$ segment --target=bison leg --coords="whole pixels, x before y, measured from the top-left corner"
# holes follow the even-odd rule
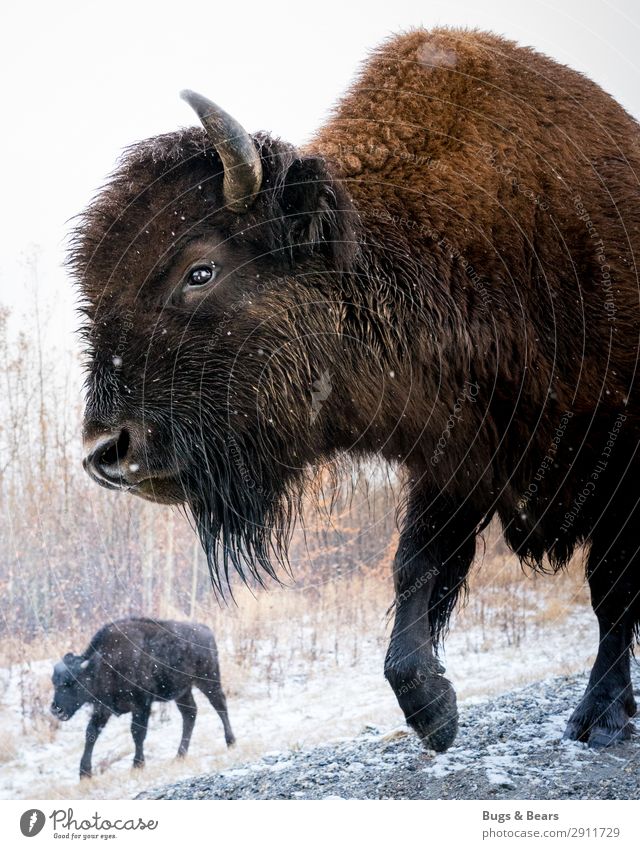
[[[443,751],[451,745],[457,732],[457,709],[455,693],[451,684],[442,674],[445,670],[439,661],[434,650],[441,632],[446,625],[474,557],[476,531],[479,520],[468,511],[445,503],[441,496],[431,500],[427,494],[415,491],[410,496],[406,515],[394,564],[395,604],[395,620],[385,662],[385,675],[394,691],[408,723],[431,750]]]
[[[93,710],[92,715],[88,724],[85,735],[85,746],[80,764],[80,778],[90,778],[92,774],[92,754],[95,743],[98,737],[105,726],[110,716],[110,712],[100,705],[96,705]]]
[[[197,706],[191,690],[189,690],[175,701],[182,716],[183,722],[183,730],[180,744],[177,755],[179,757],[183,757],[187,754],[193,729],[195,724],[197,713]]]
[[[564,738],[585,742],[592,747],[606,746],[628,739],[634,730],[630,719],[637,712],[630,675],[630,658],[633,636],[635,613],[638,603],[638,582],[640,566],[637,542],[630,539],[628,532],[615,539],[607,535],[604,540],[594,539],[588,562],[587,572],[594,611],[598,619],[600,636],[598,651],[584,696],[569,720]]]
[[[229,747],[235,744],[235,737],[231,728],[228,716],[226,698],[218,679],[197,684],[218,714],[223,724],[226,744]]]
[[[133,764],[133,768],[141,768],[144,764],[143,744],[147,733],[148,723],[151,707],[150,703],[145,703],[135,708],[132,715],[131,732],[135,746],[135,752]]]

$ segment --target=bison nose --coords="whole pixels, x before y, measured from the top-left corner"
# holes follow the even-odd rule
[[[105,486],[122,488],[135,482],[136,465],[126,458],[130,450],[130,436],[128,430],[123,428],[118,431],[101,435],[85,442],[86,455],[83,462],[85,470],[99,483]]]

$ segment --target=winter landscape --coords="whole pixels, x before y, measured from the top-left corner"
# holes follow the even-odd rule
[[[343,799],[639,799],[640,739],[631,723],[640,682],[633,646],[639,633],[637,452],[640,403],[637,388],[638,127],[636,79],[618,57],[634,55],[623,13],[614,19],[624,51],[593,32],[573,40],[583,9],[532,30],[537,13],[506,26],[512,5],[495,0],[485,18],[460,7],[449,28],[422,21],[408,1],[397,21],[385,10],[337,9],[290,36],[266,7],[247,28],[240,8],[220,13],[221,48],[215,59],[192,47],[192,25],[127,8],[131,29],[105,19],[100,39],[115,46],[95,61],[96,16],[76,7],[17,21],[30,42],[4,73],[29,94],[6,102],[22,126],[5,157],[15,177],[1,211],[0,285],[0,800]],[[135,767],[130,713],[111,718],[95,744],[92,776],[80,776],[90,705],[66,718],[54,699],[53,667],[71,676],[89,664],[90,639],[103,625],[131,617],[207,624],[215,636],[235,745],[227,747],[220,718],[200,691],[190,750],[177,758],[183,719],[174,701],[153,701],[142,769]],[[142,76],[149,78],[146,98],[136,93]],[[201,84],[216,100],[184,88]],[[248,58],[240,68],[238,32]]]
[[[387,613],[391,586],[381,568],[370,574],[352,574],[321,584],[250,591],[239,588],[235,605],[220,607],[210,600],[197,607],[196,617],[211,624],[218,640],[223,685],[237,742],[230,751],[225,747],[220,720],[203,697],[196,693],[199,712],[189,754],[185,760],[175,760],[181,725],[176,705],[154,705],[147,738],[145,770],[132,770],[133,747],[127,715],[110,721],[95,747],[93,779],[78,781],[78,768],[89,711],[85,706],[66,724],[49,715],[52,664],[67,650],[81,651],[92,630],[75,627],[33,642],[27,648],[5,643],[5,659],[15,661],[2,668],[0,796],[7,798],[128,798],[180,779],[224,771],[238,777],[246,765],[265,758],[275,772],[291,755],[368,734],[383,742],[408,738],[403,716],[381,670],[390,626]],[[596,629],[578,566],[568,575],[549,576],[524,575],[513,557],[493,552],[477,563],[468,603],[456,617],[443,658],[463,708],[474,705],[481,716],[489,698],[536,681],[583,672],[593,659]],[[560,740],[569,711],[569,701],[562,716],[546,715],[549,706],[543,701],[529,730],[535,735],[538,723],[544,725],[546,743]],[[447,772],[452,755],[425,756],[421,765],[437,775],[440,768]],[[575,752],[587,751],[585,744],[570,743]],[[489,779],[498,761],[487,761]],[[505,776],[498,770],[497,786]]]

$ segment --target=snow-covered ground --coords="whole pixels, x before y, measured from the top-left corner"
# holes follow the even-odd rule
[[[246,765],[162,784],[144,792],[137,798],[194,800],[211,799],[518,799],[640,799],[640,775],[637,770],[640,742],[637,735],[607,750],[589,748],[585,743],[561,739],[566,723],[587,684],[588,672],[567,676],[553,676],[473,704],[461,705],[458,735],[452,747],[444,755],[428,752],[413,733],[400,729],[384,734],[372,726],[357,737],[297,752],[272,753]],[[631,672],[635,690],[640,685],[640,668],[634,662]]]
[[[199,711],[188,757],[182,761],[174,760],[181,732],[181,719],[174,704],[154,707],[145,744],[146,768],[141,771],[132,771],[133,745],[129,731],[130,715],[111,719],[94,749],[94,779],[80,782],[77,775],[89,710],[85,705],[68,723],[56,723],[46,715],[52,692],[49,680],[52,663],[41,661],[0,670],[0,798],[128,798],[150,787],[185,777],[241,765],[274,751],[295,750],[355,736],[371,723],[384,734],[403,724],[403,716],[382,673],[384,650],[382,640],[368,644],[364,640],[357,664],[336,666],[332,655],[321,656],[312,664],[288,662],[288,675],[277,685],[267,685],[259,667],[239,674],[225,659],[224,645],[220,645],[223,680],[228,696],[230,718],[238,743],[232,750],[226,750],[220,721],[208,703],[196,692]],[[503,633],[455,626],[447,641],[446,657],[447,675],[457,688],[459,700],[471,702],[550,675],[580,671],[590,666],[597,643],[596,621],[589,609],[578,605],[572,613],[542,628],[531,629],[520,645],[511,645]]]

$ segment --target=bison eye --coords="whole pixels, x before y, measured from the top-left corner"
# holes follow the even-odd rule
[[[195,266],[191,269],[187,276],[187,285],[191,287],[198,287],[206,285],[216,278],[216,269],[214,263]]]

